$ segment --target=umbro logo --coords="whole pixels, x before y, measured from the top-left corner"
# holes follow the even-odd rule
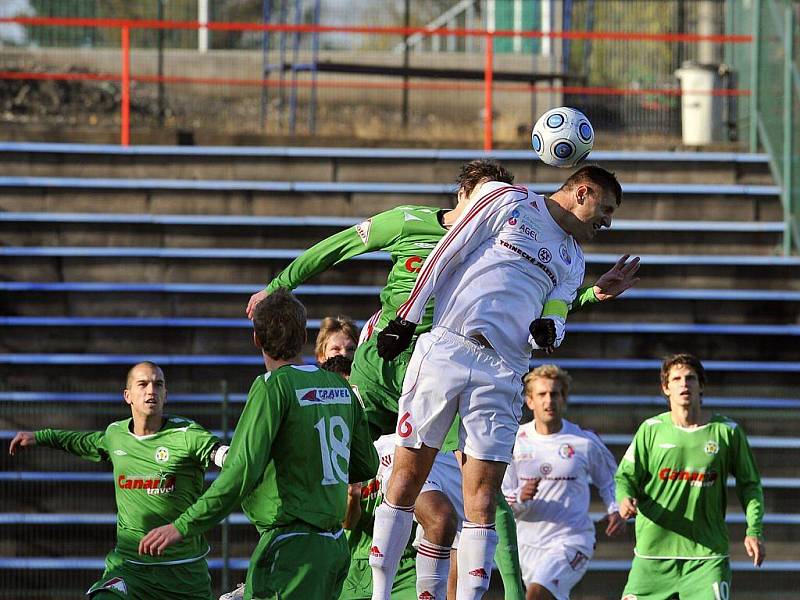
[[[676,445],[671,443],[663,443],[659,444],[659,447],[663,449],[671,449],[676,448]]]
[[[123,450],[118,449],[114,451],[114,454],[118,456],[126,456],[127,454],[128,453]]]
[[[408,213],[404,213],[404,221],[408,222],[409,221],[422,221],[422,219],[414,215]]]

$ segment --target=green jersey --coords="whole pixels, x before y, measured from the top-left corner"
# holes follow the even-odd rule
[[[256,378],[249,392],[246,404],[235,430],[224,468],[217,479],[196,502],[173,522],[182,535],[195,535],[208,529],[229,513],[240,503],[244,512],[261,534],[273,528],[303,522],[325,531],[338,530],[345,515],[348,483],[370,479],[377,472],[378,458],[370,439],[362,406],[346,381],[339,375],[310,366],[286,365]]]
[[[376,326],[379,330],[395,316],[397,308],[407,300],[423,263],[437,243],[447,233],[441,222],[445,210],[435,207],[404,205],[385,211],[319,242],[296,259],[266,286],[269,293],[280,287],[293,289],[311,277],[335,265],[362,254],[377,251],[385,251],[390,254],[392,265],[386,284],[380,295],[382,315]],[[416,330],[417,334],[430,330],[432,324],[433,306],[432,302],[427,305],[425,315]]]
[[[35,432],[37,444],[59,449],[91,461],[110,461],[113,467],[115,494],[117,509],[117,553],[128,562],[140,564],[173,564],[192,561],[203,557],[210,551],[202,535],[188,535],[179,543],[168,548],[162,556],[154,557],[137,553],[139,541],[150,530],[169,523],[197,500],[203,490],[204,473],[210,462],[212,450],[220,443],[216,436],[194,422],[177,416],[165,416],[165,423],[157,433],[140,437],[132,433],[132,418],[111,423],[104,432],[81,432],[46,429]]]
[[[736,491],[746,515],[747,535],[760,536],[762,532],[763,496],[760,479],[746,436],[736,423],[720,415],[714,415],[708,424],[694,429],[681,428],[673,424],[671,414],[667,412],[647,420],[641,425],[618,467],[616,481],[618,502],[629,497],[638,499],[638,513],[636,519],[636,555],[643,558],[682,559],[717,558],[727,556],[729,543],[725,519],[727,504],[727,479],[730,474],[736,478]]]

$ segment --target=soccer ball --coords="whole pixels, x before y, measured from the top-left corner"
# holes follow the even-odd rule
[[[545,112],[537,121],[533,129],[531,139],[532,147],[541,160],[548,165],[564,168],[573,167],[585,159],[592,149],[594,141],[594,132],[591,123],[583,113],[575,109],[567,107],[558,107]]]

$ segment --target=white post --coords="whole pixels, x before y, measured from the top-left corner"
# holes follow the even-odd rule
[[[486,25],[487,31],[494,32],[496,27],[496,15],[495,8],[496,10],[495,0],[487,0],[487,23]]]
[[[205,54],[208,50],[208,29],[206,26],[208,23],[209,7],[208,0],[198,0],[198,20],[200,27],[198,30],[198,51]]]
[[[513,13],[513,28],[515,32],[522,32],[523,8],[523,4],[522,0],[514,0]],[[520,35],[513,38],[513,52],[519,54],[522,50],[522,45],[523,39]]]
[[[543,34],[547,34],[552,32],[552,11],[551,0],[541,0],[541,29]],[[543,36],[541,44],[541,54],[544,56],[550,56],[552,53],[552,38]]]

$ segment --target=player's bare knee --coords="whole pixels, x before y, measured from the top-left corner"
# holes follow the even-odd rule
[[[497,505],[496,500],[496,491],[482,486],[481,486],[469,497],[465,494],[464,498],[465,504],[465,515],[469,521],[474,523],[487,524],[495,522]]]
[[[395,453],[393,461],[394,463],[386,494],[387,500],[395,505],[406,506],[413,505],[422,488],[429,473],[435,457],[438,450],[423,446],[422,448],[416,449],[397,447]]]
[[[527,586],[526,596],[526,600],[555,600],[555,597],[551,594],[549,590],[538,584],[534,583]]]
[[[457,529],[458,519],[454,508],[445,495],[437,491],[430,491],[420,495],[415,505],[415,515],[425,533],[425,537],[428,541],[441,546],[451,546],[454,540]]]

